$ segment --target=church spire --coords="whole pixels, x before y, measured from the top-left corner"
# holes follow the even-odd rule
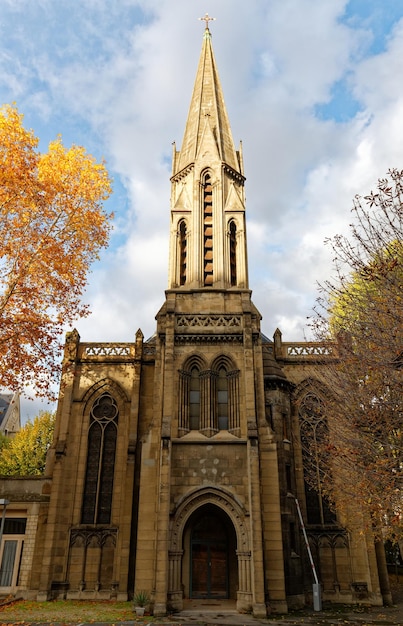
[[[199,289],[230,290],[248,289],[246,242],[244,180],[241,149],[236,151],[234,145],[228,117],[212,48],[210,31],[208,25],[211,18],[207,15],[201,19],[206,22],[201,53],[181,150],[177,151],[174,145],[171,184],[171,218],[169,288],[192,292]]]
[[[239,171],[241,167],[237,153],[235,149],[221,85],[219,78],[213,51],[211,34],[208,24],[213,19],[206,14],[202,19],[206,22],[201,53],[198,67],[180,154],[176,161],[174,175],[185,168],[196,160],[207,125],[211,129],[214,135],[220,159],[234,170]]]

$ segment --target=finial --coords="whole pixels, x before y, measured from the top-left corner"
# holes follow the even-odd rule
[[[212,17],[210,17],[207,12],[204,17],[198,18],[199,20],[204,21],[205,21],[206,24],[205,29],[208,30],[209,30],[209,26],[208,25],[209,21],[214,21],[217,19]]]

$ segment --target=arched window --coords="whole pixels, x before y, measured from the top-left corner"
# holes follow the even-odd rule
[[[118,409],[115,400],[106,392],[94,402],[90,414],[90,423],[88,435],[88,448],[81,523],[86,524],[110,524],[111,514],[114,471],[117,435]]]
[[[200,425],[200,373],[197,367],[193,367],[191,370],[189,389],[189,424],[190,430],[195,430],[199,429]]]
[[[227,373],[223,366],[218,370],[218,376],[216,382],[216,403],[218,427],[219,430],[228,430],[228,384]]]
[[[299,408],[299,415],[302,451],[304,475],[307,518],[308,524],[324,525],[333,523],[337,520],[329,506],[328,502],[322,493],[321,482],[321,473],[322,469],[321,465],[320,456],[321,444],[327,436],[327,427],[324,415],[324,409],[322,401],[313,392],[308,392],[301,401]]]
[[[185,220],[181,220],[179,227],[179,243],[180,265],[180,285],[184,285],[186,283],[187,269],[187,230]]]
[[[230,282],[231,286],[236,286],[237,282],[237,265],[236,263],[237,231],[235,222],[232,220],[229,226],[229,244],[230,266]]]
[[[239,370],[234,370],[232,361],[227,356],[221,356],[213,362],[211,369],[207,368],[203,359],[198,356],[194,355],[185,365],[183,370],[179,370],[178,424],[179,436],[183,436],[192,430],[198,430],[207,437],[214,436],[220,430],[227,430],[232,434],[240,436]]]
[[[213,284],[213,212],[212,189],[211,178],[208,173],[204,175],[203,190],[203,232],[204,238],[203,242],[204,250],[204,285],[208,286]]]

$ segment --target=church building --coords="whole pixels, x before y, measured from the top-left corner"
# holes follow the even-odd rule
[[[241,146],[235,148],[213,51],[208,19],[182,144],[179,150],[174,146],[172,160],[168,286],[156,317],[156,333],[147,341],[139,329],[133,343],[85,343],[74,329],[66,338],[54,441],[49,453],[45,477],[0,479],[0,497],[8,503],[0,554],[0,594],[14,593],[36,599],[130,599],[137,590],[148,591],[152,613],[158,617],[183,609],[187,601],[232,600],[234,609],[260,617],[313,603],[315,574],[319,581],[323,601],[380,605],[388,594],[386,570],[381,546],[353,520],[348,525],[305,480],[307,465],[315,462],[302,443],[319,422],[325,422],[327,392],[318,373],[332,356],[325,347],[315,342],[286,343],[278,329],[270,340],[261,331],[261,315],[253,303],[248,276],[244,166]]]

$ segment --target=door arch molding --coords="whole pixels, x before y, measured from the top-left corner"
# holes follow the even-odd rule
[[[249,531],[246,521],[246,512],[244,508],[241,504],[232,494],[221,488],[211,487],[207,487],[202,489],[198,489],[186,495],[178,504],[173,514],[171,525],[170,540],[170,550],[175,551],[181,549],[183,533],[187,522],[190,517],[197,509],[206,504],[212,504],[220,508],[228,515],[232,522],[234,527],[237,539],[237,551],[250,551]]]
[[[251,550],[248,514],[240,502],[232,494],[221,488],[208,486],[204,488],[195,490],[185,496],[177,505],[172,514],[170,528],[169,555],[169,603],[176,610],[182,610],[183,602],[182,569],[183,545],[183,539],[186,526],[189,519],[199,508],[207,504],[214,505],[223,511],[233,524],[236,538],[236,553],[238,561],[238,578],[237,609],[241,610],[252,604],[251,573]]]

